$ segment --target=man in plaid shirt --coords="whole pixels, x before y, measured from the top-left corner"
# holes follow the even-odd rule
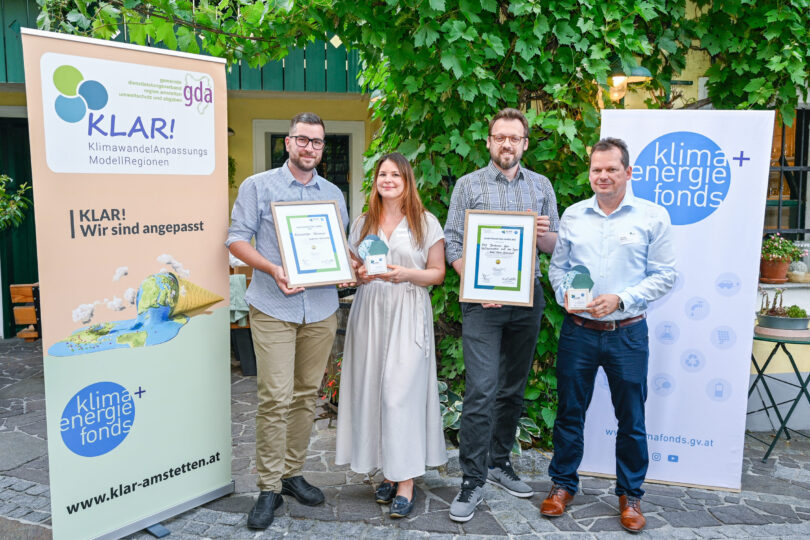
[[[461,490],[451,505],[449,518],[464,523],[472,518],[476,507],[483,499],[483,483],[488,480],[518,497],[531,497],[534,491],[516,475],[509,460],[522,407],[524,391],[535,350],[545,303],[540,284],[539,260],[535,260],[534,303],[532,307],[506,306],[495,304],[462,303],[463,324],[462,333],[466,380],[460,435],[460,462],[463,473]],[[539,250],[550,254],[554,249],[559,221],[555,196],[548,178],[520,166],[520,160],[528,145],[529,127],[525,117],[519,110],[507,108],[496,114],[490,123],[487,144],[492,159],[486,167],[460,178],[454,187],[445,227],[446,258],[460,276],[463,270],[462,249],[466,209],[537,213],[537,245]]]

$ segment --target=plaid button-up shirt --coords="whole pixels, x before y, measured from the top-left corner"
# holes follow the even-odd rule
[[[233,207],[226,247],[237,241],[250,241],[255,237],[257,251],[276,266],[282,264],[271,206],[271,202],[294,201],[337,201],[343,223],[348,224],[348,215],[343,194],[338,187],[315,173],[311,181],[305,185],[296,180],[285,162],[282,167],[259,173],[246,179],[241,185]],[[326,319],[339,307],[336,286],[308,287],[302,292],[291,295],[284,294],[279,288],[272,276],[255,269],[245,298],[248,303],[264,313],[280,320],[296,323],[313,323]]]
[[[550,219],[550,232],[556,232],[559,227],[559,218],[555,196],[549,180],[544,176],[524,168],[520,167],[514,179],[510,181],[490,162],[488,166],[464,176],[457,181],[452,195],[445,226],[446,258],[449,263],[461,258],[465,218],[465,211],[469,209],[520,212],[531,210],[540,215],[547,215]],[[535,274],[541,276],[538,258],[535,262]]]

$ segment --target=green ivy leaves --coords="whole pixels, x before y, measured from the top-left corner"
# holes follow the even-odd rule
[[[411,159],[425,206],[443,222],[455,180],[487,163],[489,155],[485,145],[488,119],[503,106],[524,108],[533,130],[522,164],[551,178],[561,209],[589,195],[586,149],[598,139],[600,106],[614,107],[598,91],[605,88],[612,64],[638,61],[654,75],[646,88],[653,92],[650,106],[665,106],[671,81],[685,66],[686,50],[696,45],[706,50],[715,60],[707,73],[709,94],[716,108],[776,108],[789,125],[800,93],[807,99],[810,32],[806,19],[808,0],[695,0],[697,11],[693,20],[686,17],[686,0],[634,0],[625,3],[582,0],[387,0],[378,3],[337,0],[78,0],[38,0],[43,9],[38,20],[40,28],[109,39],[122,30],[134,44],[159,43],[173,49],[206,53],[259,66],[286,55],[289,49],[335,33],[348,48],[358,51],[364,66],[360,79],[366,91],[382,98],[372,103],[372,118],[378,128],[367,152],[366,174],[381,154],[398,150]],[[538,428],[524,424],[521,438],[549,445],[556,404],[553,368],[562,313],[544,285],[547,307],[526,394],[526,415]],[[444,284],[432,290],[440,376],[458,396],[463,392],[464,376],[457,275],[450,269]]]
[[[807,100],[810,81],[810,26],[806,23],[810,3],[806,0],[768,0],[753,2],[711,2],[707,0],[697,0],[698,16],[694,25],[695,37],[713,58],[713,63],[706,74],[709,78],[707,86],[710,99],[716,108],[743,109],[776,109],[786,125],[792,125],[799,96]]]
[[[0,174],[0,231],[19,226],[25,218],[25,213],[32,203],[30,199],[26,196],[31,188],[27,182],[20,184],[14,189],[14,180],[5,174]]]

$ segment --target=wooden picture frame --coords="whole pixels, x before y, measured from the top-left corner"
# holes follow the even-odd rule
[[[283,267],[291,287],[311,287],[355,282],[356,278],[349,253],[345,230],[336,201],[296,201],[294,202],[272,202],[271,206]]]
[[[536,213],[474,210],[466,210],[462,254],[464,262],[460,285],[459,300],[463,302],[486,303],[520,306],[532,306],[534,298],[535,263],[537,255],[536,232]]]

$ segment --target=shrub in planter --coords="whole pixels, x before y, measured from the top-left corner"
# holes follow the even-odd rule
[[[760,289],[762,300],[761,308],[757,315],[758,321],[758,325],[762,327],[792,330],[804,330],[808,328],[809,319],[806,310],[796,305],[792,305],[785,308],[783,305],[783,295],[784,289],[775,289],[773,301],[769,302],[769,297],[767,291]]]

